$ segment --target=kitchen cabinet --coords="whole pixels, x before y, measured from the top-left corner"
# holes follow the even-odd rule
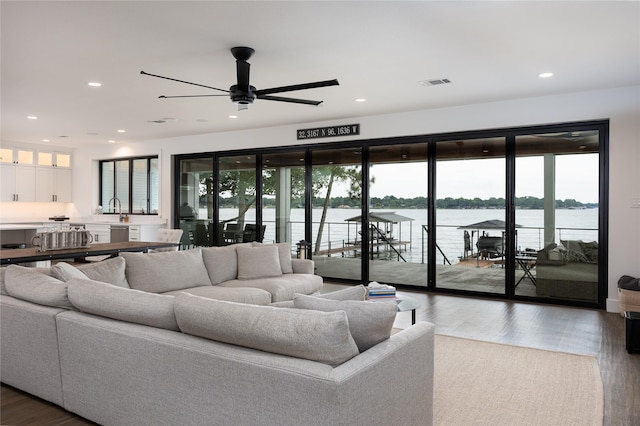
[[[71,169],[48,168],[40,167],[36,167],[36,201],[43,202],[71,202],[72,195],[71,192]]]
[[[36,169],[31,166],[24,166],[13,163],[9,164],[4,163],[0,165],[0,201],[12,201],[31,202],[36,201]]]
[[[71,153],[38,151],[37,154],[37,161],[36,165],[39,167],[48,167],[67,168],[71,168]]]
[[[85,230],[89,231],[93,237],[93,243],[111,243],[111,226],[108,224],[85,224]]]
[[[30,149],[16,148],[0,148],[0,164],[11,164],[27,166],[33,166],[35,163],[35,151]]]
[[[157,241],[158,237],[158,229],[165,226],[158,224],[145,224],[141,225],[129,225],[129,241],[146,241],[148,242]]]
[[[35,202],[72,202],[72,196],[71,153],[57,152],[37,151],[30,149],[3,147],[0,151],[0,172],[1,186],[0,201]]]

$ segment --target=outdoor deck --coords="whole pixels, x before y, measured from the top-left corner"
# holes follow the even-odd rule
[[[357,242],[354,243],[350,242],[344,242],[337,247],[333,247],[329,249],[320,250],[318,255],[331,257],[331,255],[338,254],[342,257],[359,257],[363,246]],[[377,242],[370,245],[370,250],[372,251],[374,256],[390,253],[395,254],[393,250],[389,247],[394,247],[399,253],[406,252],[410,241],[399,241],[393,240],[386,242]]]
[[[506,270],[500,267],[471,267],[443,265],[439,264],[436,267],[436,278],[438,287],[443,288],[492,293],[504,294],[505,278]],[[427,264],[378,260],[373,260],[370,264],[370,280],[380,282],[425,287],[427,286]],[[357,281],[361,279],[361,260],[357,258],[329,257],[316,256],[314,260],[317,274],[326,277],[346,279]],[[516,288],[517,295],[536,297],[536,288],[530,280],[525,277]],[[519,268],[516,272],[516,282],[525,273]]]

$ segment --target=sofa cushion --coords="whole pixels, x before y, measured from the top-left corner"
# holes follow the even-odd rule
[[[88,277],[82,272],[72,265],[65,262],[59,262],[51,266],[51,272],[53,277],[58,279],[64,282],[66,282],[73,278],[87,279]]]
[[[92,280],[73,278],[68,283],[68,296],[71,303],[80,311],[113,319],[176,331],[179,331],[174,312],[174,297],[125,288],[102,282]]]
[[[350,286],[346,288],[327,293],[314,293],[313,296],[332,300],[351,300],[364,301],[367,293],[367,288],[363,285],[358,285],[354,286]],[[270,306],[295,308],[293,300],[285,300],[283,301],[272,303]]]
[[[8,294],[6,290],[5,281],[5,273],[8,267],[9,266],[4,266],[0,267],[0,294],[4,295]],[[52,276],[50,267],[31,267],[30,270],[32,270],[40,272],[48,276]]]
[[[185,333],[235,345],[311,360],[331,365],[338,365],[350,359],[358,354],[358,349],[350,333],[346,313],[342,311],[330,312],[322,312],[259,306],[209,299],[183,293],[176,296],[174,308],[179,327]]]
[[[292,261],[291,252],[291,244],[288,242],[274,243],[273,245],[277,246],[279,259],[282,274],[286,274],[293,273]],[[252,247],[263,246],[264,244],[257,242],[253,242]]]
[[[66,283],[33,268],[24,267],[16,265],[9,265],[5,272],[5,283],[7,294],[13,297],[34,303],[47,306],[69,309],[73,307],[69,301],[67,295],[67,283]]]
[[[264,278],[281,276],[282,272],[280,264],[278,248],[274,245],[261,245],[259,246],[238,246],[236,249],[238,261],[238,280],[246,280],[260,278]]]
[[[120,253],[120,256],[124,257],[126,265],[126,278],[131,288],[154,293],[160,293],[187,288],[211,284],[208,274],[203,261],[201,249],[197,248],[189,250],[170,252],[148,253]]]
[[[391,334],[391,330],[397,313],[397,305],[393,302],[345,301],[325,299],[311,296],[301,295],[297,295],[294,299],[294,307],[300,309],[309,309],[327,312],[338,311],[345,311],[347,315],[349,324],[349,328],[360,352],[362,352],[389,338]]]
[[[210,247],[202,248],[202,258],[212,285],[216,285],[226,281],[232,280],[237,278],[238,261],[237,259],[236,248],[233,244],[228,246],[216,247]]]
[[[176,295],[183,292],[203,297],[234,302],[261,305],[269,305],[272,297],[270,293],[262,289],[246,287],[231,288],[227,287],[208,285],[162,293],[168,295]]]
[[[75,266],[65,262],[59,262],[51,266],[51,272],[54,277],[66,282],[73,278],[88,279],[104,282],[126,288],[130,288],[125,275],[125,259],[118,257],[98,262],[93,262],[78,266]]]
[[[126,278],[126,274],[125,270],[126,266],[125,259],[121,257],[115,257],[99,262],[94,262],[78,265],[77,269],[86,275],[89,279],[104,282],[121,287],[128,288],[130,287]]]
[[[270,293],[272,298],[272,302],[278,302],[288,300],[292,300],[296,293],[305,294],[310,294],[320,290],[323,284],[323,278],[317,275],[301,274],[285,274],[277,277],[265,278],[259,278],[251,280],[232,280],[220,284],[220,286],[227,287],[250,287],[262,289]]]

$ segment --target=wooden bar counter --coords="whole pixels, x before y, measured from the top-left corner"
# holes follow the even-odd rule
[[[112,243],[99,243],[91,244],[90,247],[70,249],[45,251],[41,252],[35,247],[20,249],[6,249],[0,250],[0,265],[6,265],[32,262],[83,258],[87,256],[98,256],[103,255],[116,256],[121,252],[147,252],[151,249],[174,247],[178,245],[176,243],[158,242],[116,242]]]

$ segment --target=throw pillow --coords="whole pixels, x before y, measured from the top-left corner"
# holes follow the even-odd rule
[[[297,295],[294,299],[294,304],[295,308],[302,309],[315,310],[327,312],[338,311],[342,311],[346,312],[349,323],[349,328],[360,352],[362,352],[389,338],[391,334],[391,330],[397,313],[397,306],[395,302],[342,301],[336,300],[330,300],[311,296],[301,295]]]
[[[244,280],[282,276],[282,272],[279,259],[278,247],[272,245],[263,245],[255,247],[249,246],[238,246],[236,250],[238,261],[238,280]]]
[[[216,247],[208,247],[202,248],[202,257],[212,285],[216,285],[226,281],[237,279],[237,259],[236,248],[233,244],[228,246]]]
[[[16,265],[9,265],[5,272],[5,283],[7,294],[13,297],[34,303],[47,306],[69,309],[73,307],[69,301],[67,295],[67,283],[38,271],[33,268],[24,267]]]
[[[292,309],[285,309],[215,300],[183,293],[176,296],[174,308],[179,327],[185,333],[235,345],[311,360],[331,365],[338,365],[350,359],[358,354],[358,349],[349,331],[348,321],[345,312],[321,312]]]
[[[344,300],[365,301],[367,293],[367,288],[361,284],[362,285],[351,286],[344,289],[339,290],[327,293],[314,295],[316,297],[333,300],[339,300],[346,301]]]
[[[130,288],[129,283],[127,282],[125,270],[126,266],[124,257],[115,257],[99,262],[92,262],[78,266],[77,269],[86,275],[90,280],[100,281],[126,288]]]
[[[82,272],[76,268],[72,265],[65,262],[59,262],[51,266],[52,276],[64,282],[66,282],[73,278],[87,279],[88,277]]]
[[[288,274],[293,273],[292,259],[291,254],[291,244],[288,242],[283,242],[273,244],[278,248],[279,260],[281,268],[282,274]],[[256,247],[263,246],[263,243],[253,242],[251,246]]]
[[[125,259],[127,280],[131,288],[154,293],[161,293],[204,285],[211,285],[208,274],[203,261],[201,249],[197,248],[189,250],[169,252],[149,253],[130,253],[124,252],[119,254]]]
[[[156,294],[125,288],[102,282],[85,279],[73,278],[68,283],[68,299],[80,311],[113,319],[171,330],[179,331],[174,312],[174,296]]]
[[[349,300],[364,301],[366,297],[367,291],[366,287],[363,285],[356,285],[339,290],[327,293],[314,294],[315,297],[333,300]],[[295,308],[293,300],[286,300],[284,301],[271,303],[270,306],[278,307]],[[296,293],[293,298],[295,298],[299,293]]]

